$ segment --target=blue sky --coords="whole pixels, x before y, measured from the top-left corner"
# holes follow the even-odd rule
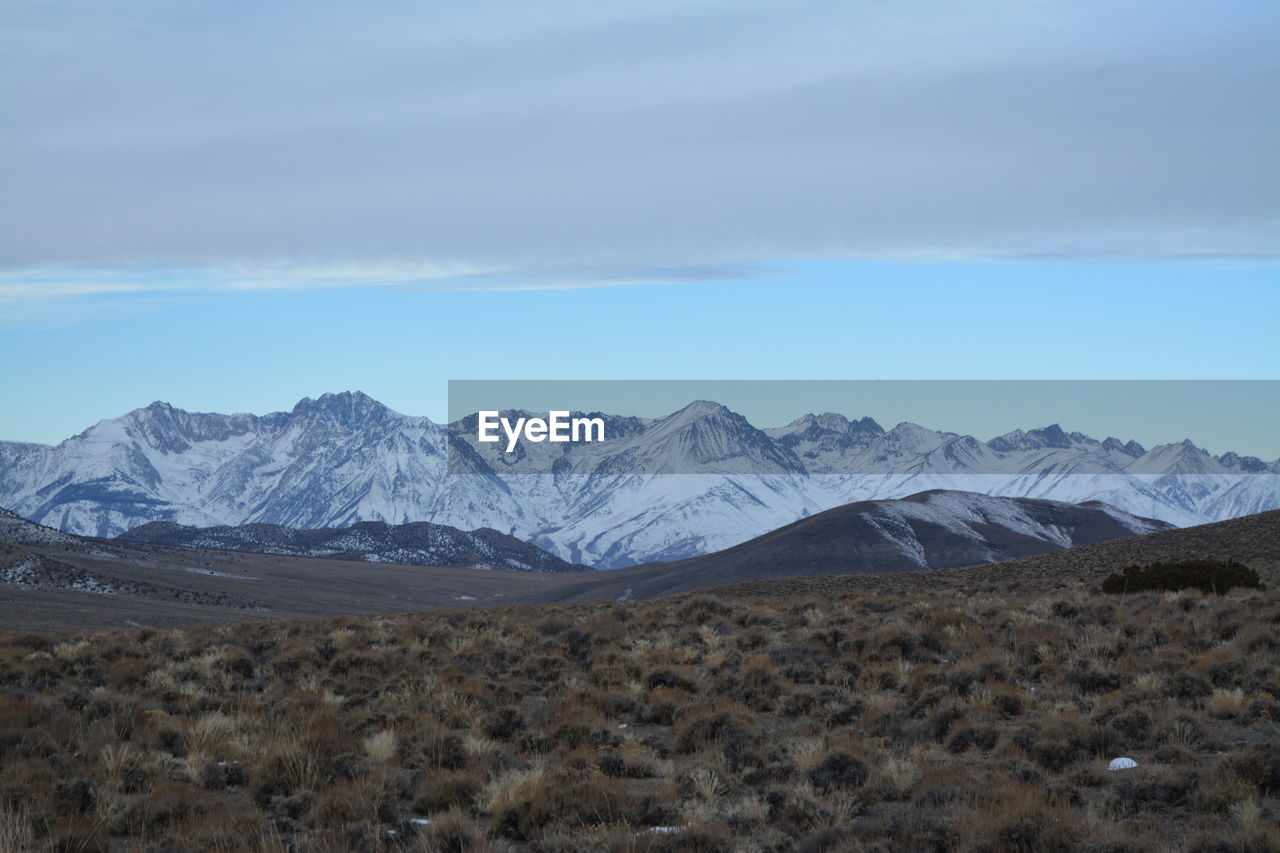
[[[1276,264],[1204,262],[1100,264],[1053,262],[845,262],[781,263],[734,280],[553,290],[506,291],[369,289],[198,291],[158,297],[148,292],[105,298],[96,311],[62,324],[5,329],[0,347],[5,368],[0,434],[9,439],[57,442],[96,421],[160,399],[190,410],[265,412],[290,408],[301,397],[342,390],[362,390],[400,411],[445,418],[447,379],[488,378],[678,379],[685,378],[796,379],[1274,379],[1280,359],[1280,296]],[[1189,436],[1214,450],[1280,456],[1273,429],[1263,427],[1251,447],[1226,447],[1213,435]],[[1010,411],[1005,428],[1034,427]],[[1122,438],[1167,438],[1165,428]],[[1072,429],[1071,411],[1056,418]]]
[[[158,398],[189,409],[266,412],[330,390],[361,389],[404,412],[443,417],[448,378],[1276,378],[1280,275],[1280,6],[1270,0],[973,0],[899,0],[486,0],[482,2],[169,0],[6,0],[0,36],[0,438],[51,442]],[[1262,440],[1246,451],[1276,457],[1280,446]]]

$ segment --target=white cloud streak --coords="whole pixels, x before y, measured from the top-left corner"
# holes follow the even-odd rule
[[[0,325],[60,324],[64,321],[84,319],[87,305],[106,297],[169,298],[198,293],[377,288],[424,291],[510,291],[555,290],[718,281],[756,277],[767,272],[746,267],[655,266],[651,267],[531,267],[519,269],[484,268],[457,264],[387,263],[365,265],[348,262],[328,264],[235,264],[224,266],[180,267],[163,266],[104,268],[53,267],[0,271]]]

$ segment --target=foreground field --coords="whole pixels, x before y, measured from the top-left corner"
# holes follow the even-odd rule
[[[1000,575],[992,568],[929,575],[757,584],[635,604],[549,605],[88,635],[9,635],[0,644],[0,850],[499,850],[1270,851],[1280,844],[1280,602],[1274,567],[1263,567],[1267,590],[1114,596],[1101,594],[1093,573]],[[1137,760],[1137,768],[1110,773],[1107,762],[1120,755]]]

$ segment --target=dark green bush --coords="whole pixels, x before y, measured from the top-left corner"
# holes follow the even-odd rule
[[[1109,593],[1132,593],[1148,591],[1176,591],[1186,589],[1197,589],[1207,593],[1223,594],[1234,587],[1261,588],[1259,577],[1255,571],[1239,563],[1210,560],[1189,560],[1170,563],[1155,563],[1144,567],[1135,565],[1126,567],[1122,572],[1110,575],[1102,583],[1103,591]]]
[[[867,767],[862,761],[844,752],[836,752],[829,755],[808,774],[809,781],[818,789],[825,792],[832,786],[845,786],[860,787],[866,783],[869,774]]]

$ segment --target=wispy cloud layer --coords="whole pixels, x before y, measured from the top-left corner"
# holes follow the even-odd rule
[[[193,287],[462,286],[577,286],[647,280],[631,271],[689,271],[789,257],[1275,257],[1280,251],[1280,112],[1273,107],[1280,84],[1280,13],[1273,2],[1057,0],[1046,2],[658,2],[302,3],[10,0],[0,26],[0,120],[7,131],[0,158],[0,305],[132,290]],[[148,264],[191,271],[190,281],[147,276]]]
[[[0,270],[0,325],[59,325],[91,315],[94,304],[111,297],[170,298],[192,293],[374,288],[427,291],[528,291],[725,281],[759,277],[767,271],[744,266],[673,266],[609,265],[556,267],[547,265],[508,269],[416,263],[355,264],[351,263],[280,264],[282,263],[191,266],[49,267]]]

